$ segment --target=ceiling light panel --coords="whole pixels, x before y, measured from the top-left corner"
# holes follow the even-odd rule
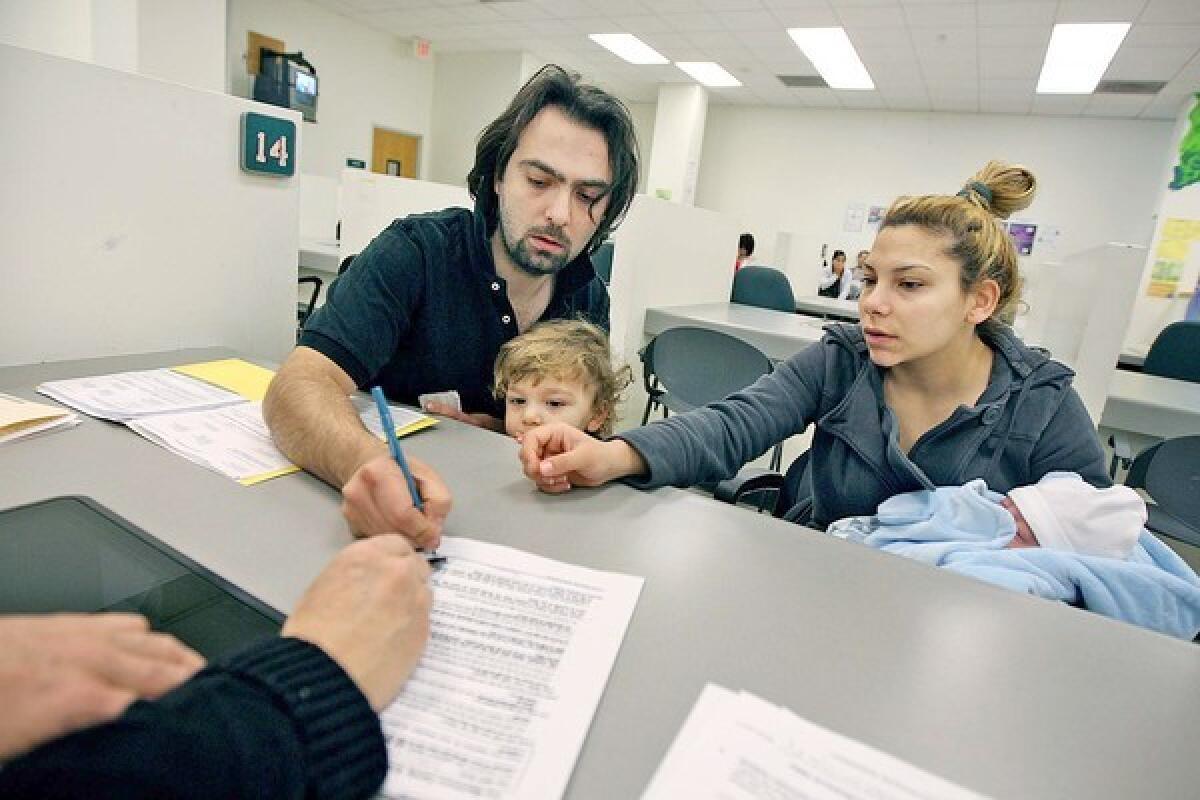
[[[818,28],[790,28],[787,32],[832,89],[873,90],[876,86],[842,27],[836,27]]]

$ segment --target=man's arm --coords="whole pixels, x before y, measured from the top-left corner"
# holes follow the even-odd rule
[[[365,429],[349,396],[357,388],[349,375],[327,356],[312,348],[298,346],[286,360],[271,383],[263,403],[264,417],[275,443],[292,462],[339,489],[344,486],[359,467],[371,459],[387,453],[386,445]]]
[[[313,349],[299,345],[285,362],[270,385],[263,406],[264,417],[276,445],[292,461],[343,492],[343,512],[356,536],[395,532],[403,534],[418,547],[435,548],[440,540],[441,524],[450,510],[450,492],[435,472],[417,459],[409,459],[425,508],[424,514],[415,509],[402,473],[389,455],[385,444],[365,429],[348,395],[357,388],[350,376],[329,358]]]

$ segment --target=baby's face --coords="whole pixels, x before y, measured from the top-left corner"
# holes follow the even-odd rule
[[[1009,544],[1009,548],[1039,547],[1040,544],[1022,513],[1016,505],[1009,497],[1005,496],[1001,502],[1002,506],[1010,512],[1014,519],[1016,526],[1016,534]]]
[[[513,383],[508,387],[505,399],[505,428],[507,434],[514,437],[536,427],[552,422],[563,422],[584,431],[595,432],[603,425],[604,416],[593,411],[593,391],[581,381],[547,378],[540,381],[525,380]]]

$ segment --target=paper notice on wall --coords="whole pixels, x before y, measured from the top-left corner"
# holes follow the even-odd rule
[[[1196,242],[1200,241],[1200,220],[1169,218],[1164,223],[1160,237],[1154,252],[1154,260],[1151,270],[1151,277],[1146,293],[1148,297],[1173,298],[1179,291],[1190,249]]]
[[[854,203],[847,206],[844,221],[844,232],[861,232],[865,222],[867,214],[867,205]]]

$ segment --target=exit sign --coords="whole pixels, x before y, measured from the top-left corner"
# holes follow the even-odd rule
[[[246,111],[241,117],[241,168],[248,172],[284,176],[294,175],[296,167],[296,125],[289,120]]]

